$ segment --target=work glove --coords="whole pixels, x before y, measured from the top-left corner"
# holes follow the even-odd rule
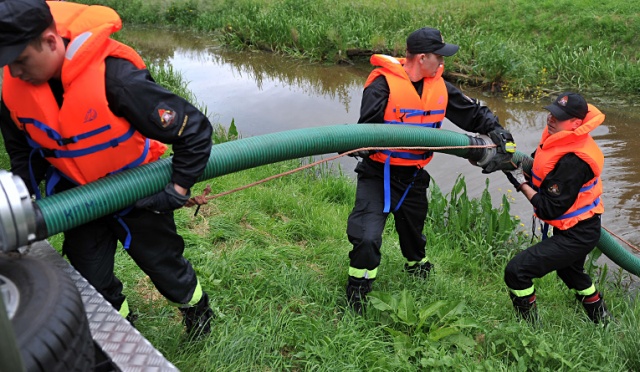
[[[482,173],[488,174],[498,170],[513,170],[513,164],[511,161],[516,149],[516,145],[512,135],[506,130],[502,128],[497,128],[487,134],[497,147],[496,149],[496,153],[483,168]]]
[[[519,163],[516,168],[517,169],[511,170],[503,170],[503,171],[507,178],[517,191],[520,191],[523,185],[527,183],[527,181],[522,167],[522,163]]]
[[[190,191],[186,195],[182,195],[175,190],[173,183],[169,183],[162,191],[150,196],[139,200],[135,203],[135,207],[152,211],[152,212],[160,214],[169,213],[176,209],[185,205],[190,197]]]
[[[353,157],[367,158],[375,151],[367,150],[362,150],[358,151],[348,154],[348,156]]]

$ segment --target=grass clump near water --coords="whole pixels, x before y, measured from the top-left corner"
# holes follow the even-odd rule
[[[440,28],[447,42],[457,43],[462,47],[456,55],[447,59],[447,77],[460,83],[481,86],[504,95],[539,97],[552,91],[568,89],[583,91],[640,94],[640,42],[636,35],[640,34],[636,3],[619,0],[596,2],[590,0],[556,1],[502,0],[478,1],[452,0],[428,3],[413,0],[398,2],[320,0],[316,1],[282,0],[167,0],[160,2],[149,0],[81,0],[85,3],[108,5],[117,10],[127,22],[158,25],[171,25],[206,32],[214,32],[229,46],[241,49],[252,48],[286,54],[315,61],[350,62],[368,58],[373,53],[403,55],[407,35],[415,29],[426,26]]]

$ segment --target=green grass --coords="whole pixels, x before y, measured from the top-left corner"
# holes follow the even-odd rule
[[[502,278],[503,268],[511,257],[529,243],[522,233],[511,233],[518,222],[511,218],[500,218],[510,205],[506,197],[501,210],[492,209],[488,193],[478,200],[468,200],[462,179],[444,196],[435,184],[431,189],[431,207],[426,234],[428,238],[428,254],[437,269],[427,281],[412,278],[402,271],[404,262],[391,221],[387,226],[383,248],[383,263],[373,289],[388,296],[397,296],[404,291],[408,294],[410,305],[420,311],[440,301],[460,305],[459,318],[474,322],[475,327],[461,328],[459,333],[472,343],[463,348],[458,338],[425,342],[436,328],[417,329],[413,324],[397,321],[387,312],[370,307],[364,317],[357,317],[345,308],[345,290],[350,246],[345,236],[346,220],[353,204],[354,186],[351,179],[325,171],[305,171],[210,201],[194,218],[192,210],[179,210],[177,219],[180,230],[187,241],[186,257],[193,263],[204,289],[210,294],[216,317],[211,336],[194,344],[185,342],[179,312],[165,303],[149,281],[123,252],[118,254],[118,273],[125,281],[131,307],[140,314],[137,327],[178,369],[192,371],[317,370],[487,370],[592,370],[613,371],[634,370],[640,366],[640,357],[634,352],[640,344],[634,337],[640,308],[619,281],[608,281],[601,287],[618,322],[605,330],[590,323],[572,295],[553,273],[536,282],[543,327],[537,330],[516,321]],[[297,161],[288,161],[217,178],[210,182],[215,194],[297,167]],[[593,269],[594,281],[600,281],[601,267]],[[439,323],[435,314],[426,324]],[[450,328],[456,324],[441,321]]]
[[[446,41],[461,45],[461,52],[447,59],[447,78],[456,82],[483,86],[492,91],[513,97],[540,97],[552,91],[566,89],[624,94],[640,94],[640,69],[637,64],[640,57],[640,24],[637,20],[637,4],[625,1],[562,0],[558,1],[498,0],[481,1],[453,0],[426,3],[418,0],[381,2],[368,0],[350,1],[324,0],[311,1],[289,0],[165,0],[161,2],[149,0],[83,0],[84,3],[99,3],[114,7],[127,22],[180,27],[212,34],[230,47],[241,49],[251,48],[275,52],[309,60],[333,63],[366,59],[374,52],[403,55],[406,36],[418,27],[431,26],[441,29]]]
[[[186,242],[185,256],[192,262],[203,287],[209,294],[216,317],[211,336],[196,342],[186,342],[178,310],[167,303],[122,249],[116,253],[116,274],[122,279],[132,310],[139,314],[137,329],[182,371],[271,371],[275,370],[352,371],[368,370],[377,371],[453,370],[474,371],[631,371],[640,369],[639,341],[636,336],[640,304],[626,286],[626,273],[614,272],[607,281],[607,269],[589,264],[589,270],[617,320],[606,329],[591,325],[572,295],[554,274],[535,281],[543,326],[537,330],[516,321],[501,275],[509,258],[529,244],[528,237],[516,230],[519,221],[509,216],[510,195],[503,198],[499,209],[493,208],[488,190],[478,199],[469,200],[463,178],[449,190],[440,190],[435,182],[430,189],[430,211],[426,230],[428,254],[436,270],[426,281],[406,276],[392,220],[385,229],[382,264],[374,288],[377,296],[392,305],[387,309],[371,306],[361,318],[344,308],[349,246],[346,236],[346,219],[354,203],[354,182],[333,168],[318,167],[210,201],[194,218],[192,209],[176,211],[176,221]],[[216,194],[297,167],[300,161],[292,160],[235,173],[197,184],[193,191],[197,195],[209,182]],[[184,81],[168,66],[150,66],[160,83],[195,101],[186,88]],[[229,139],[220,126],[214,139],[216,143]],[[50,238],[53,245],[60,247],[61,235]],[[1,160],[6,167],[6,153]]]
[[[512,256],[531,242],[518,228],[519,221],[509,215],[510,194],[502,198],[500,209],[493,208],[488,183],[481,198],[469,200],[463,178],[444,194],[434,182],[430,190],[430,209],[427,226],[428,254],[437,269],[426,282],[406,275],[392,221],[386,225],[382,265],[374,287],[377,297],[388,299],[401,296],[394,308],[385,310],[370,306],[364,317],[358,317],[345,308],[345,290],[350,246],[345,236],[346,220],[354,202],[354,182],[339,171],[325,166],[307,170],[209,201],[194,218],[192,210],[177,211],[178,228],[188,244],[184,255],[193,263],[204,289],[209,293],[216,317],[211,336],[194,343],[186,342],[179,312],[164,301],[149,281],[122,250],[117,254],[117,274],[123,279],[132,309],[141,315],[136,325],[145,337],[181,370],[198,371],[312,370],[327,371],[391,370],[398,371],[431,370],[504,371],[550,370],[623,371],[640,369],[639,343],[635,337],[640,305],[625,285],[628,274],[618,271],[607,276],[608,268],[595,265],[596,251],[586,266],[604,294],[617,322],[604,329],[590,323],[572,295],[554,274],[535,281],[543,326],[539,330],[516,321],[502,278],[504,266]],[[209,182],[214,194],[239,187],[294,168],[300,163],[293,160],[243,171],[198,184],[193,191],[197,195]],[[424,322],[419,326],[406,314],[417,314]],[[216,143],[228,139],[220,130],[215,139]],[[181,82],[179,78],[168,76],[163,81]],[[437,306],[448,311],[431,312]],[[445,332],[452,334],[439,338]]]

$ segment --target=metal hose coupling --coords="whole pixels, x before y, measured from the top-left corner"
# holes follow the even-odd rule
[[[7,252],[16,250],[21,247],[34,242],[37,238],[37,208],[32,201],[27,188],[21,178],[11,173],[4,170],[0,170],[0,252]]]
[[[473,162],[478,166],[484,168],[488,163],[496,154],[496,147],[476,148],[470,148],[467,155],[467,159]],[[489,136],[485,135],[479,135],[475,136],[469,136],[470,146],[490,146],[494,145],[494,143]]]

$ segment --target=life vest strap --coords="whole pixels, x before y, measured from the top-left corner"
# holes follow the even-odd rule
[[[80,140],[86,139],[111,129],[111,125],[107,125],[102,127],[82,134],[67,138],[64,138],[57,141],[58,145],[62,146],[74,143],[76,143]]]
[[[30,152],[28,164],[29,171],[30,181],[31,186],[36,198],[36,200],[40,200],[42,197],[39,190],[33,170],[32,158],[33,156],[37,151],[37,149],[34,149]],[[28,136],[27,139],[29,140]]]
[[[555,219],[557,220],[561,220],[577,216],[594,208],[598,206],[600,202],[600,197],[598,197],[594,202],[589,204],[570,213],[568,213],[557,218]]]
[[[445,110],[431,110],[409,109],[400,109],[394,108],[393,111],[395,113],[407,114],[404,117],[408,118],[416,116],[424,116],[437,115],[441,115],[445,113]]]
[[[130,229],[127,224],[126,224],[122,218],[123,217],[129,213],[134,209],[134,206],[132,205],[120,211],[116,212],[113,216],[117,221],[123,228],[127,234],[125,238],[125,240],[122,244],[124,249],[127,250],[130,248],[131,238],[131,233]]]
[[[77,143],[79,140],[86,139],[111,129],[111,126],[108,124],[104,126],[85,133],[80,134],[75,136],[64,138],[62,135],[52,128],[44,123],[39,121],[32,118],[19,118],[19,121],[24,125],[29,124],[42,131],[51,139],[55,141],[60,146],[67,145],[73,143]]]
[[[433,151],[428,151],[422,154],[418,154],[401,151],[381,150],[380,152],[388,156],[387,160],[391,157],[404,159],[409,160],[423,160],[427,159],[433,155]]]
[[[42,147],[39,149],[42,156],[46,158],[47,157],[60,158],[73,158],[91,154],[104,150],[111,147],[117,147],[121,143],[127,140],[132,137],[135,132],[135,128],[131,127],[126,133],[119,137],[104,143],[77,150],[57,150],[49,149]]]
[[[592,184],[585,186],[583,186],[580,190],[580,192],[584,192],[589,190],[596,186],[597,185],[599,181],[599,177],[595,179],[595,180]]]
[[[391,173],[390,166],[390,162],[391,156],[389,155],[385,161],[384,166],[383,178],[384,180],[384,202],[383,213],[389,213],[391,209],[391,196],[390,173]],[[409,191],[414,184],[415,178],[419,169],[414,172],[412,182],[409,184],[393,211],[397,211],[401,206]],[[382,153],[388,153],[392,154],[392,152],[386,150]],[[409,154],[412,155],[418,155],[416,154]]]
[[[108,174],[113,174],[121,172],[125,170],[134,168],[142,164],[146,158],[148,154],[150,146],[150,140],[148,137],[145,141],[145,145],[142,154],[137,159],[121,168],[113,172],[112,172]]]
[[[387,124],[391,124],[412,125],[427,128],[433,128],[438,129],[442,127],[442,121],[426,123],[407,123],[400,121],[391,121],[385,120],[384,123]]]

